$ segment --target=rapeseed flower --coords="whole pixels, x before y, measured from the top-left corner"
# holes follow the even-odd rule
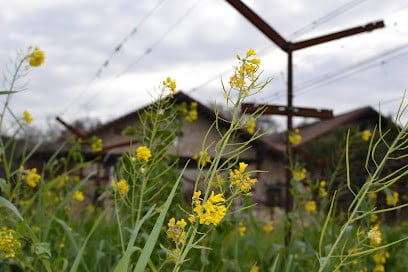
[[[245,234],[247,230],[246,226],[241,222],[240,221],[238,229],[239,233],[239,234],[242,238]]]
[[[136,151],[136,155],[137,159],[141,160],[142,161],[147,162],[152,155],[151,156],[151,152],[149,148],[145,146],[139,146]]]
[[[316,202],[312,200],[313,201],[310,201],[306,202],[305,206],[305,210],[309,212],[313,212],[316,211],[316,206],[317,208]]]
[[[31,124],[33,120],[32,116],[31,116],[30,112],[29,112],[26,110],[24,110],[23,113],[23,117],[27,124]]]
[[[166,232],[167,236],[167,238],[172,239],[175,243],[178,248],[179,244],[184,244],[185,242],[186,233],[184,230],[187,224],[187,222],[183,219],[177,221],[177,223],[174,217],[169,220],[168,225],[167,223],[168,228]]]
[[[253,119],[252,117],[248,119],[245,124],[246,130],[249,134],[253,134],[255,132],[256,124],[254,118]]]
[[[320,197],[324,197],[327,196],[328,192],[327,194],[326,187],[326,182],[325,180],[321,180],[319,184],[319,193]]]
[[[37,169],[35,168],[31,168],[33,169],[28,169],[26,170],[27,176],[26,174],[25,178],[27,185],[28,185],[33,188],[36,187],[41,177],[38,173],[37,175]]]
[[[373,259],[375,263],[380,264],[385,264],[390,255],[388,252],[384,251],[380,251],[378,252],[373,255]]]
[[[189,122],[192,122],[198,119],[198,114],[197,110],[198,104],[195,102],[191,102],[188,111],[186,111],[186,115],[185,119]]]
[[[166,80],[165,80],[162,82],[165,87],[169,88],[172,94],[174,94],[176,90],[176,85],[177,87],[176,81],[169,77],[167,77]]]
[[[257,265],[253,265],[250,270],[250,272],[259,272],[260,270],[260,269]]]
[[[16,239],[15,231],[6,227],[2,227],[0,231],[0,254],[4,254],[6,259],[7,258],[11,258],[15,257],[15,251],[19,248],[21,247],[21,243]]]
[[[249,173],[245,173],[248,164],[244,163],[245,162],[240,162],[239,165],[239,169],[234,169],[233,171],[231,170],[229,174],[229,178],[231,179],[231,184],[236,186],[242,191],[247,194],[251,189],[251,188],[257,181],[257,179],[251,178]]]
[[[77,200],[77,201],[81,202],[85,199],[83,193],[80,191],[76,191],[73,195],[73,199]]]
[[[399,201],[399,193],[395,191],[393,191],[391,192],[392,196],[391,198],[388,194],[386,197],[386,202],[388,206],[395,206]]]
[[[293,171],[293,178],[297,180],[303,180],[305,179],[307,174],[307,170],[304,168],[300,170],[297,170]]]
[[[129,186],[126,180],[125,179],[121,179],[117,182],[113,180],[112,183],[112,185],[115,191],[120,192],[118,193],[122,196],[126,196],[129,190]]]
[[[44,61],[45,59],[45,55],[44,51],[40,50],[39,47],[35,47],[34,49],[31,47],[29,47],[29,53],[26,57],[27,60],[30,66],[37,67],[41,65]]]
[[[367,141],[371,138],[372,134],[370,130],[364,130],[361,135],[361,137],[363,141]]]
[[[301,137],[299,129],[295,129],[294,131],[290,132],[289,133],[288,139],[291,144],[295,145],[299,143],[302,139],[302,135]]]
[[[376,265],[373,270],[373,272],[385,272],[385,267],[382,265]]]
[[[103,144],[102,139],[96,136],[93,136],[91,139],[91,148],[93,152],[98,152],[102,151],[103,147]]]
[[[207,151],[200,151],[199,153],[193,156],[193,157],[194,160],[198,160],[198,162],[201,167],[204,167],[208,164],[206,163],[211,163],[211,157],[209,156]]]
[[[262,228],[262,229],[265,233],[269,233],[273,231],[274,229],[273,225],[271,224],[273,223],[267,223],[269,224],[265,224]]]
[[[256,58],[251,58],[257,54],[252,48],[247,51],[245,58],[241,58],[238,54],[237,58],[240,62],[239,66],[235,67],[235,72],[230,78],[230,86],[232,89],[236,89],[243,92],[246,96],[249,95],[249,89],[253,88],[256,81],[258,77],[257,71],[258,72],[261,60]],[[249,84],[246,83],[248,79]]]
[[[210,196],[205,202],[201,197],[201,191],[196,191],[198,192],[194,192],[192,199],[193,210],[194,214],[189,216],[190,222],[194,222],[198,219],[199,224],[211,225],[210,224],[216,225],[222,220],[226,213],[227,209],[225,205],[225,200],[222,194],[215,195],[215,193],[211,192]]]
[[[382,234],[379,228],[379,227],[378,223],[377,225],[373,226],[370,230],[367,235],[370,240],[370,245],[375,247],[381,245],[382,241]]]

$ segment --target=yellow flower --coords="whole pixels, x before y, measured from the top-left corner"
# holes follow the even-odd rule
[[[305,205],[305,210],[309,212],[313,212],[316,211],[316,202],[314,201],[308,201]]]
[[[304,167],[303,169],[299,171],[300,170],[297,170],[293,171],[293,178],[298,180],[302,180],[306,178],[307,172],[307,171]]]
[[[31,124],[33,120],[32,116],[31,115],[27,110],[24,110],[23,113],[24,120],[25,120],[27,124]]]
[[[395,206],[399,201],[399,193],[395,191],[392,191],[392,197],[391,197],[387,195],[386,198],[386,202],[388,206]]]
[[[116,190],[121,196],[125,196],[128,192],[129,190],[129,186],[125,179],[121,179],[117,182],[116,183],[113,179],[112,183],[114,190]]]
[[[163,86],[164,86],[170,89],[171,93],[174,94],[176,90],[176,85],[177,85],[175,80],[174,80],[169,77],[168,76],[164,82],[163,80]]]
[[[38,173],[37,175],[37,169],[35,168],[31,168],[33,169],[28,169],[26,170],[27,174],[25,178],[28,185],[33,188],[36,187],[41,177]]]
[[[198,119],[198,115],[197,108],[198,104],[195,102],[191,102],[193,103],[190,103],[189,109],[186,113],[186,117],[185,118],[188,122],[192,122]]]
[[[218,189],[222,188],[223,184],[225,183],[225,179],[218,173],[216,175],[215,181],[212,182],[213,187]]]
[[[253,56],[257,55],[256,54],[255,50],[251,48],[247,51],[246,56],[247,58]]]
[[[239,162],[239,169],[234,169],[233,171],[231,170],[229,174],[229,178],[231,179],[231,184],[237,186],[242,192],[247,193],[251,190],[252,186],[257,182],[257,179],[250,178],[250,174],[245,173],[246,168],[249,165],[243,162]]]
[[[201,167],[204,167],[208,164],[206,163],[211,163],[211,157],[209,156],[207,151],[201,151],[197,154],[199,155],[194,155],[193,159],[196,160],[198,160],[198,162]]]
[[[371,138],[372,134],[370,130],[364,130],[361,135],[363,141],[367,141]]]
[[[141,146],[137,148],[136,153],[137,158],[142,161],[147,162],[151,156],[151,152],[149,148],[145,146]]]
[[[375,214],[371,214],[370,217],[370,221],[371,223],[375,223],[378,219],[378,216]]]
[[[29,52],[29,53],[26,57],[27,61],[28,61],[30,66],[37,67],[41,65],[44,62],[45,58],[45,53],[37,47],[35,47],[32,52]],[[31,51],[32,48],[30,46],[29,49]]]
[[[371,228],[367,235],[370,240],[370,245],[375,247],[381,245],[382,241],[382,234],[379,228],[379,226],[378,224]]]
[[[328,196],[326,195],[328,194],[325,187],[326,186],[326,182],[325,180],[321,180],[319,184],[319,195],[322,197]]]
[[[251,117],[251,118],[248,119],[245,124],[246,130],[249,134],[253,134],[255,130],[256,126],[256,124],[254,120],[255,119]]]
[[[215,195],[213,191],[205,203],[200,197],[202,191],[198,191],[193,194],[192,201],[194,216],[194,221],[197,217],[199,224],[211,225],[210,224],[216,225],[222,220],[226,213],[227,208],[224,204],[225,200],[222,194]],[[189,219],[191,222],[190,218]]]
[[[6,227],[2,227],[0,231],[0,254],[4,254],[5,258],[11,258],[15,257],[15,250],[16,250],[21,247],[21,243],[16,239],[15,235],[15,231]]]
[[[242,238],[244,236],[247,230],[247,229],[241,221],[239,224],[238,232],[239,230],[239,234]]]
[[[92,136],[91,141],[90,139],[91,143],[91,148],[93,152],[98,152],[102,151],[103,147],[103,144],[102,139],[96,136]]]
[[[185,242],[186,233],[184,230],[185,226],[186,228],[187,222],[183,219],[179,220],[176,222],[174,217],[169,220],[168,225],[167,223],[168,228],[166,232],[167,236],[167,238],[172,239],[175,243],[178,248],[179,243],[180,244],[184,244]]]
[[[260,268],[256,265],[253,265],[250,270],[250,272],[259,272]]]
[[[73,199],[74,199],[81,202],[84,200],[84,196],[82,192],[78,191],[76,191],[73,195]]]
[[[387,259],[390,256],[388,252],[384,251],[380,251],[378,252],[373,255],[373,259],[375,263],[380,264],[385,264]]]
[[[292,132],[290,132],[288,138],[290,143],[294,145],[298,144],[302,139],[301,135],[300,134],[299,129],[296,129]]]
[[[267,233],[269,233],[273,231],[274,229],[274,228],[272,224],[265,224],[262,228],[263,231]]]
[[[376,265],[373,270],[373,272],[385,272],[385,269],[383,265]]]

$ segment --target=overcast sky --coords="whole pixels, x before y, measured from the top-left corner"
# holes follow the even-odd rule
[[[254,101],[260,103],[285,104],[286,64],[286,55],[279,49],[224,0],[91,0],[83,1],[61,0],[18,0],[3,2],[0,11],[0,61],[3,71],[10,58],[14,58],[17,50],[23,50],[30,45],[40,46],[46,53],[46,61],[43,66],[32,71],[28,77],[30,89],[14,96],[12,100],[13,109],[19,114],[27,108],[32,114],[38,126],[58,115],[69,122],[77,118],[94,117],[105,122],[135,109],[153,100],[148,93],[153,91],[163,79],[169,76],[177,80],[178,88],[204,103],[222,101],[221,76],[226,82],[232,71],[236,54],[244,54],[251,47],[260,53],[264,75],[273,78],[271,84]],[[385,18],[389,26],[383,29],[350,37],[298,51],[294,55],[294,71],[295,105],[333,109],[336,114],[367,105],[376,107],[381,100],[384,114],[395,112],[399,101],[407,87],[408,71],[408,0],[311,0],[307,1],[297,0],[247,0],[246,3],[286,39],[296,41],[345,29]],[[122,47],[115,54],[111,54],[120,43]],[[109,65],[101,66],[108,59]]]

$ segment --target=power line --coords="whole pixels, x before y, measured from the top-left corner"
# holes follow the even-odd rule
[[[121,50],[123,46],[131,37],[135,35],[139,29],[153,14],[162,4],[165,0],[161,0],[157,2],[157,3],[139,22],[137,25],[132,28],[132,29],[121,41],[114,49],[109,56],[102,64],[98,69],[95,76],[98,77],[101,75],[103,69],[107,67],[109,65],[111,58]]]
[[[327,22],[353,8],[367,0],[352,0],[321,17],[300,28],[289,35],[289,38],[294,39],[292,38],[297,38],[310,31],[315,29],[320,25]],[[199,85],[193,88],[189,92],[190,94],[206,86],[214,80],[218,79],[230,71],[230,67],[222,72],[210,78]],[[258,55],[261,56],[272,47],[277,47],[273,44],[267,46],[260,50]]]
[[[118,73],[109,80],[104,86],[93,93],[86,99],[84,101],[79,107],[86,107],[92,100],[95,96],[103,91],[115,81],[124,75],[135,65],[141,61],[144,57],[152,52],[154,48],[158,46],[167,36],[169,34],[184,20],[188,17],[197,5],[200,0],[196,0],[187,10],[184,14],[175,21],[166,31],[141,54],[136,58],[136,60],[129,64],[125,69]]]
[[[121,41],[114,49],[108,57],[102,64],[98,69],[94,76],[89,80],[81,90],[77,96],[73,99],[71,101],[58,115],[62,115],[66,114],[74,103],[80,99],[85,93],[96,79],[99,78],[104,68],[108,66],[112,57],[116,54],[122,49],[124,44],[133,36],[135,35],[140,28],[153,14],[161,5],[165,0],[159,0],[155,6],[144,16],[142,18],[137,25],[135,25],[132,29]]]
[[[405,45],[400,46],[374,56],[352,64],[330,73],[327,73],[311,80],[306,81],[294,87],[294,92],[297,96],[306,92],[310,89],[330,83],[342,79],[358,72],[360,72],[384,63],[389,62],[408,53],[408,44],[403,44]],[[270,96],[264,97],[266,99],[273,97],[277,99],[286,95],[283,89]],[[390,55],[393,55],[385,59],[382,58]],[[396,55],[392,54],[402,51],[402,52]]]

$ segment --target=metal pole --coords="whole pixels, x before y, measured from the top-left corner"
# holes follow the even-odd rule
[[[293,51],[289,49],[288,54],[288,65],[287,70],[288,76],[287,81],[287,106],[288,110],[287,115],[287,135],[286,139],[287,143],[286,148],[286,163],[287,167],[291,167],[292,150],[289,141],[289,135],[293,128],[293,110],[292,112],[293,106],[293,78],[292,57]],[[289,168],[287,168],[286,173],[286,201],[285,210],[288,214],[292,209],[292,197],[290,193],[290,189],[291,185],[290,183],[291,179],[291,173]]]

